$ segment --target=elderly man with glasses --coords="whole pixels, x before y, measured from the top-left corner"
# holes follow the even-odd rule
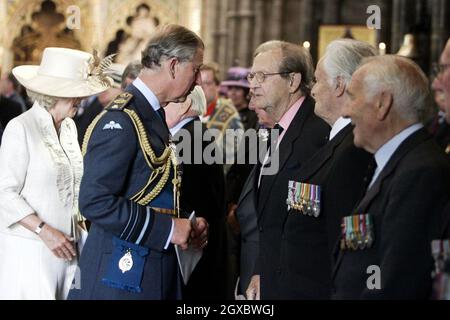
[[[287,187],[295,172],[321,147],[326,143],[326,138],[329,132],[329,126],[314,114],[314,101],[310,95],[310,91],[313,74],[312,58],[307,51],[297,45],[280,41],[271,41],[261,45],[256,49],[252,69],[248,77],[250,84],[250,89],[258,118],[262,117],[264,110],[276,123],[273,131],[277,129],[279,134],[277,138],[272,137],[271,145],[261,165],[257,165],[255,174],[250,176],[256,189],[255,204],[259,233],[259,255],[254,268],[252,277],[246,293],[248,299],[288,299],[292,297],[286,287],[289,281],[290,266],[280,264],[282,254],[280,245],[284,235],[283,226],[288,214],[287,195]],[[242,200],[246,195],[241,195]]]

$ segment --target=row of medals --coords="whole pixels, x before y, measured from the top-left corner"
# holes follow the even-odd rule
[[[374,240],[373,223],[372,219],[370,215],[358,215],[354,216],[343,217],[341,225],[342,229],[342,237],[340,245],[341,250],[361,250],[371,248],[373,244]]]
[[[302,213],[309,216],[319,217],[320,213],[320,201],[316,200],[311,200],[301,199],[300,202],[295,202],[292,200],[288,199],[287,201],[288,209],[289,210],[293,209]]]
[[[288,211],[293,209],[302,213],[309,216],[319,217],[320,213],[320,187],[315,185],[290,181],[289,184],[289,189],[287,201]]]

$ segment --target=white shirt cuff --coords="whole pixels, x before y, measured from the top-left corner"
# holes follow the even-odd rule
[[[171,242],[172,237],[174,229],[174,222],[172,219],[172,224],[170,233],[165,246],[164,249],[167,250]]]

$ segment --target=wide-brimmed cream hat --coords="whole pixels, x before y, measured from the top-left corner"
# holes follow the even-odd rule
[[[55,97],[68,98],[85,97],[97,94],[104,91],[110,87],[113,81],[105,72],[110,66],[112,58],[108,57],[102,60],[98,58],[96,53],[93,55],[82,51],[64,48],[46,48],[43,53],[41,64],[39,66],[29,65],[18,66],[12,70],[13,74],[24,87],[32,91],[37,93]]]

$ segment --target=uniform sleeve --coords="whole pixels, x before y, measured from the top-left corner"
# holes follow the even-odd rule
[[[24,186],[28,168],[29,160],[29,153],[25,128],[19,121],[12,119],[9,123],[4,132],[2,143],[0,150],[0,217],[3,225],[9,228],[27,216],[34,213],[34,209],[30,207],[26,200],[21,196],[21,192]]]
[[[393,185],[381,224],[383,229],[380,247],[381,257],[380,264],[381,290],[371,290],[367,289],[363,292],[362,299],[407,299],[428,298],[431,290],[431,282],[432,260],[430,246],[435,230],[439,228],[440,215],[449,195],[449,184],[450,178],[448,173],[437,168],[422,169],[404,173],[393,181]]]
[[[132,166],[139,151],[135,129],[131,121],[125,113],[118,111],[110,111],[105,114],[98,123],[90,139],[84,161],[84,173],[80,188],[80,196],[79,203],[81,213],[88,219],[108,232],[124,240],[145,246],[155,250],[163,251],[171,231],[172,223],[172,216],[155,213],[149,208],[139,205],[123,197],[124,190],[131,180],[141,174],[147,174],[148,167],[143,168],[141,172],[133,172]],[[111,123],[115,124],[116,129],[110,130]]]

